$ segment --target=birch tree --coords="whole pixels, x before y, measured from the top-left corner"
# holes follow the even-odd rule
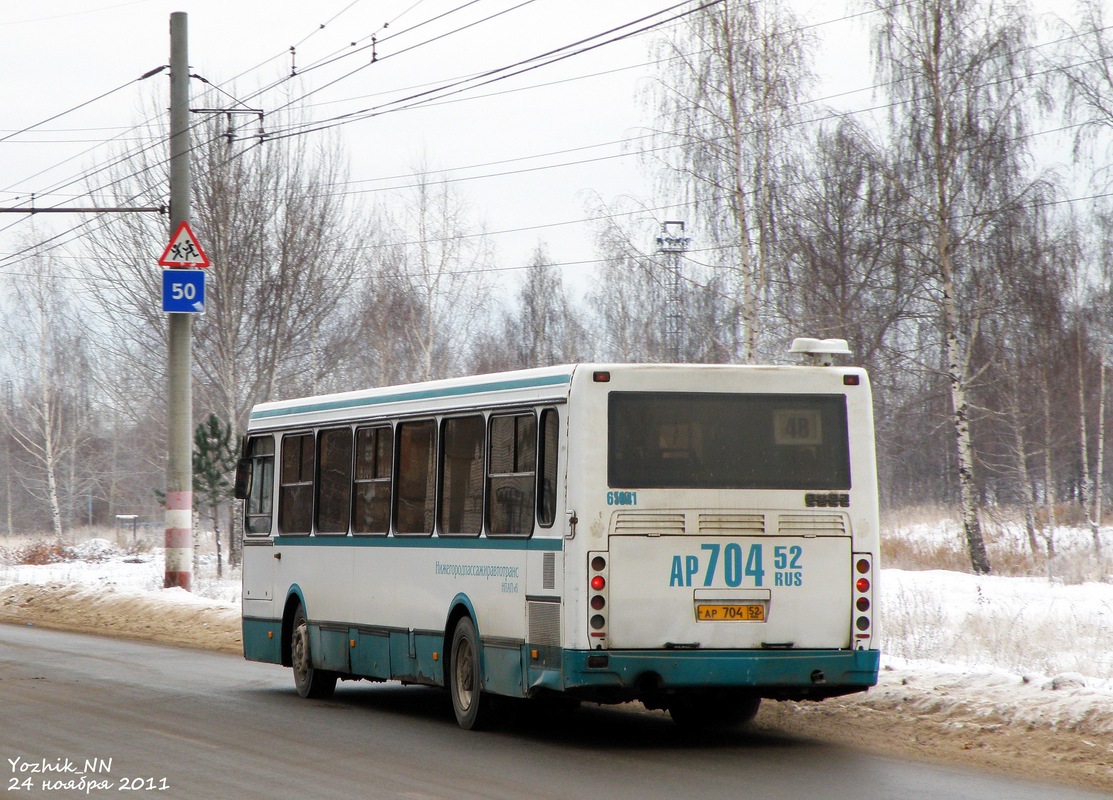
[[[559,268],[552,260],[543,244],[538,244],[529,260],[524,279],[506,311],[495,324],[499,327],[488,336],[481,336],[474,346],[473,369],[478,372],[536,367],[575,362],[582,358],[586,348],[586,333],[582,321],[569,300]]]
[[[33,470],[20,476],[23,484],[47,510],[53,535],[60,539],[68,520],[63,501],[65,493],[63,468],[90,423],[88,408],[81,409],[76,402],[81,381],[89,376],[74,373],[80,365],[86,364],[84,331],[77,322],[79,315],[70,301],[57,263],[48,255],[34,253],[19,265],[21,272],[11,277],[7,311],[0,324],[5,341],[13,390],[14,401],[0,404],[0,414],[14,442],[24,453]]]
[[[793,156],[792,136],[800,117],[798,107],[813,79],[808,59],[808,37],[785,1],[755,3],[726,0],[706,6],[685,18],[676,35],[662,44],[657,55],[663,65],[653,95],[661,128],[654,133],[654,153],[664,152],[665,192],[680,192],[694,229],[703,231],[721,252],[720,264],[731,277],[732,312],[739,320],[735,356],[744,362],[757,360],[772,307],[768,297],[771,266],[775,257],[777,209],[783,205],[791,180]]]
[[[894,141],[907,160],[899,179],[909,212],[923,226],[923,240],[916,245],[918,258],[931,269],[951,405],[951,426],[955,442],[964,531],[973,570],[979,574],[991,571],[979,517],[980,501],[975,465],[970,390],[980,368],[975,362],[980,322],[990,303],[992,257],[981,247],[997,215],[1021,202],[1027,188],[1018,178],[1025,170],[1019,142],[1024,129],[1024,78],[1027,67],[1023,56],[1029,35],[1029,16],[1024,6],[1010,2],[959,0],[908,0],[896,3],[872,0],[879,21],[873,31],[878,78],[891,94],[891,124]]]
[[[1058,74],[1066,87],[1066,99],[1063,105],[1065,121],[1076,124],[1075,157],[1091,177],[1092,190],[1099,196],[1107,194],[1110,175],[1108,168],[1108,152],[1113,134],[1113,38],[1107,18],[1108,4],[1097,0],[1080,0],[1077,5],[1078,19],[1076,24],[1059,21],[1064,33],[1058,55]],[[1092,268],[1086,277],[1098,283],[1090,314],[1098,329],[1097,356],[1099,379],[1098,393],[1097,462],[1093,479],[1092,504],[1088,511],[1095,552],[1101,552],[1100,531],[1104,485],[1106,378],[1107,358],[1113,336],[1113,322],[1108,311],[1110,298],[1113,294],[1113,221],[1108,210],[1096,206],[1092,211],[1098,245],[1093,249]]]
[[[666,301],[660,276],[646,267],[645,260],[631,249],[630,244],[622,232],[612,226],[599,232],[597,247],[603,262],[595,273],[593,285],[587,296],[587,303],[594,313],[590,329],[590,358],[604,360],[659,362],[666,360],[666,345],[660,320],[664,318]]]
[[[418,164],[411,189],[394,208],[382,212],[383,245],[373,248],[374,278],[387,284],[405,315],[383,318],[395,337],[402,337],[418,359],[409,370],[411,380],[425,380],[446,376],[463,368],[467,344],[478,329],[489,307],[491,248],[483,227],[470,205],[455,189],[445,175],[439,175]],[[382,318],[387,309],[367,308]]]

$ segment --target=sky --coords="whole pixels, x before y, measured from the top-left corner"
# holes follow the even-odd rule
[[[345,114],[342,125],[302,134],[312,142],[339,141],[351,164],[342,190],[369,202],[391,201],[391,192],[409,185],[420,162],[448,175],[478,224],[491,232],[502,281],[511,283],[540,242],[573,282],[591,273],[594,229],[588,209],[598,204],[628,207],[631,201],[652,201],[652,179],[635,153],[652,119],[645,98],[656,70],[650,55],[653,35],[634,31],[674,14],[654,15],[677,0],[325,0],[311,4],[292,0],[221,2],[214,0],[42,0],[34,4],[9,1],[0,6],[0,66],[7,77],[0,86],[0,207],[35,205],[83,205],[86,182],[68,183],[104,163],[134,136],[129,129],[166,105],[168,72],[138,82],[136,78],[169,62],[169,18],[174,10],[188,13],[190,70],[208,81],[231,106],[262,108],[278,127],[278,110],[292,101],[302,104],[305,118],[326,124]],[[798,0],[800,17],[817,26],[821,95],[840,95],[848,105],[868,105],[869,74],[864,21],[837,4]],[[474,88],[399,111],[398,100],[510,65],[535,66],[529,59],[584,40],[576,55]],[[17,269],[8,256],[19,249],[19,237],[67,231],[80,221],[76,216],[0,214],[0,273]],[[249,135],[258,123],[249,115],[235,117]],[[165,243],[152,243],[152,268]],[[675,218],[675,212],[661,208],[660,219]]]

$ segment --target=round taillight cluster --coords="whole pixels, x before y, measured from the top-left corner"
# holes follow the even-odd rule
[[[854,605],[859,614],[854,621],[855,637],[858,641],[858,647],[865,647],[871,635],[872,619],[871,611],[872,607],[872,562],[869,556],[863,555],[855,555],[854,570],[857,576],[854,583],[855,594]]]
[[[608,586],[608,567],[607,556],[600,554],[594,554],[589,557],[589,573],[588,584],[590,589],[588,602],[592,612],[588,620],[590,638],[596,640],[596,648],[602,648],[601,640],[606,638],[606,611],[608,603],[606,591]]]

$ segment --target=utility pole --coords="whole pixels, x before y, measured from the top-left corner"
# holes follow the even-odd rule
[[[193,564],[192,421],[191,355],[192,316],[188,313],[169,313],[168,348],[168,451],[166,481],[165,551],[165,588],[178,587],[191,591]],[[170,15],[171,70],[170,119],[170,236],[174,235],[181,223],[189,221],[191,193],[189,111],[188,17],[185,12],[175,12]]]

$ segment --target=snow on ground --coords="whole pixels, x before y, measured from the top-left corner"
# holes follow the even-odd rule
[[[896,708],[953,720],[956,725],[1026,724],[1052,730],[1067,730],[1103,739],[1102,748],[1113,749],[1113,581],[1073,583],[1045,578],[978,576],[954,571],[883,569],[880,582],[883,653],[880,686],[856,701],[879,708]],[[0,548],[0,611],[6,603],[26,603],[30,585],[51,589],[39,602],[76,604],[89,614],[111,603],[117,610],[101,619],[149,617],[152,627],[219,628],[236,637],[239,625],[239,574],[228,570],[217,580],[211,555],[203,557],[195,577],[194,593],[162,588],[163,566],[159,550],[129,555],[105,539],[93,539],[66,553],[66,560],[40,565],[11,564],[14,547]],[[1060,550],[1089,548],[1089,533],[1060,534]],[[900,531],[900,535],[927,538],[941,535],[934,529]],[[198,630],[191,643],[210,641],[207,631]]]

